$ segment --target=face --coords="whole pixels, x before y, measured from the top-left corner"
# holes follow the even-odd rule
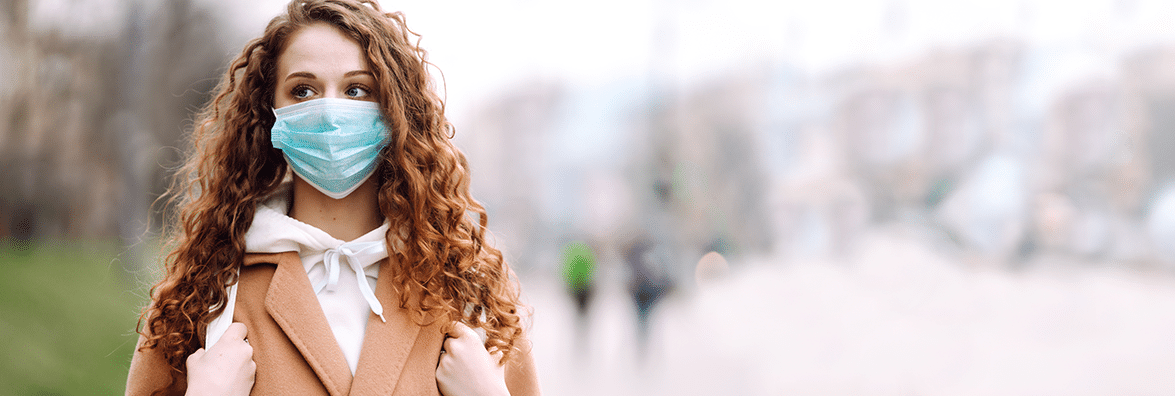
[[[343,98],[368,101],[377,101],[375,94],[375,80],[368,67],[364,53],[357,42],[344,35],[342,31],[327,23],[317,23],[306,27],[293,34],[286,48],[277,58],[277,85],[274,96],[274,107],[279,108],[313,99],[328,98]]]

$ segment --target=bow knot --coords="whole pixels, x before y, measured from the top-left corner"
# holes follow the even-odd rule
[[[321,292],[324,288],[329,291],[334,291],[337,286],[341,266],[344,261],[355,273],[359,289],[364,298],[368,303],[373,313],[379,316],[381,320],[385,322],[382,305],[375,296],[373,291],[367,280],[366,268],[376,263],[387,256],[386,244],[382,241],[370,241],[368,242],[349,242],[332,249],[328,249],[324,252],[323,261],[327,274],[326,278],[314,285],[314,290],[316,294]]]

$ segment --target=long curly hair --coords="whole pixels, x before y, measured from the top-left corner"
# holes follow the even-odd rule
[[[403,267],[388,273],[402,292],[400,306],[409,309],[422,326],[437,320],[463,320],[486,329],[488,347],[509,357],[517,350],[522,328],[517,284],[500,251],[485,242],[486,210],[469,193],[469,173],[464,155],[450,142],[454,129],[444,116],[444,103],[435,91],[428,73],[427,53],[419,47],[419,36],[406,27],[402,13],[384,13],[374,0],[293,0],[285,13],[272,19],[261,37],[251,41],[232,62],[216,89],[216,96],[199,112],[190,138],[191,154],[171,182],[167,228],[171,250],[166,257],[166,276],[152,288],[153,301],[141,315],[139,331],[146,338],[140,349],[157,348],[172,369],[171,384],[162,390],[183,388],[186,357],[200,347],[207,324],[223,311],[227,298],[226,286],[234,284],[246,250],[244,239],[260,200],[276,192],[289,170],[280,150],[271,145],[270,130],[275,120],[273,105],[278,57],[296,31],[313,23],[327,22],[357,42],[365,52],[390,137],[377,165],[379,211],[393,225],[386,236],[389,246],[403,246],[391,252],[389,259]]]

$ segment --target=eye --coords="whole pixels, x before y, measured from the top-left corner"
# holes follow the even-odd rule
[[[314,93],[313,89],[308,86],[304,85],[298,85],[292,89],[290,93],[293,98],[298,99],[305,99],[311,97]]]
[[[370,94],[366,87],[359,85],[354,85],[347,88],[344,93],[347,97],[356,98],[361,98],[366,97]]]

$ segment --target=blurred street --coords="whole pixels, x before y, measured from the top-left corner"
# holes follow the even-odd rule
[[[468,189],[486,211],[491,240],[522,279],[525,301],[534,307],[532,338],[546,395],[1175,395],[1175,135],[1175,2],[1164,0],[889,0],[777,1],[745,0],[556,2],[379,0],[385,10],[403,11],[433,66],[431,79],[471,173]],[[0,0],[0,177],[0,334],[0,394],[121,394],[134,341],[136,319],[163,267],[157,256],[172,205],[159,199],[191,146],[192,114],[208,102],[227,64],[288,0]]]
[[[634,307],[619,279],[605,279],[588,318],[589,331],[577,331],[572,302],[555,277],[522,274],[528,302],[535,308],[533,339],[545,395],[1100,395],[1121,394],[1154,395],[1175,394],[1175,300],[1175,278],[1168,272],[1044,259],[1021,271],[994,267],[978,259],[949,258],[920,242],[911,229],[887,229],[870,232],[856,252],[842,260],[752,260],[731,263],[732,271],[723,278],[671,295],[655,310],[648,355],[642,360],[636,348]]]

